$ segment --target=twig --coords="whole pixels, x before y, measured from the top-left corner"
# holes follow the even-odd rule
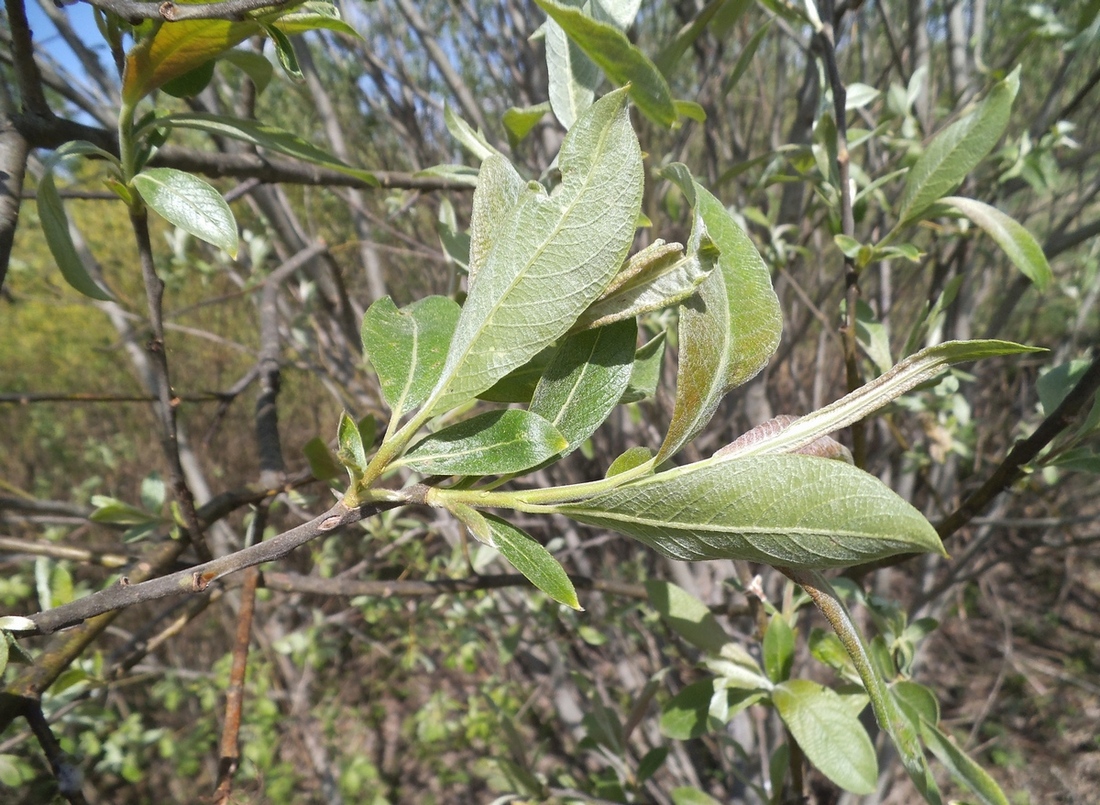
[[[121,568],[132,562],[133,558],[125,555],[80,548],[37,540],[27,540],[0,535],[0,551],[38,555],[81,562],[87,564],[94,564],[109,568]]]
[[[245,688],[245,680],[259,570],[252,566],[246,572],[241,591],[241,605],[238,615],[237,629],[229,682],[226,695],[226,712],[220,747],[220,757],[218,767],[218,780],[213,800],[220,805],[228,802],[231,795],[232,782],[239,765],[240,756],[239,735]],[[256,516],[262,522],[259,510]],[[262,534],[262,527],[256,530]]]
[[[144,19],[157,19],[169,22],[177,22],[185,20],[216,19],[235,21],[245,19],[249,12],[265,9],[273,10],[289,6],[298,5],[303,0],[221,0],[217,2],[182,5],[170,0],[157,4],[132,0],[85,0],[89,5],[132,22]]]

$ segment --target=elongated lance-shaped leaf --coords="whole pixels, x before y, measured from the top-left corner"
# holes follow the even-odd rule
[[[232,212],[220,193],[209,183],[191,174],[171,168],[149,168],[135,176],[131,182],[148,206],[172,224],[202,240],[224,250],[232,257],[237,255],[238,237],[236,222]]]
[[[584,52],[578,44],[570,39],[560,25],[552,19],[548,19],[546,26],[545,44],[548,75],[548,92],[551,109],[561,125],[568,131],[575,122],[594,102],[595,90],[601,79],[599,68]]]
[[[783,721],[810,761],[833,782],[844,789],[859,794],[869,794],[875,790],[878,774],[877,761],[874,748],[866,731],[856,714],[852,713],[835,691],[810,680],[796,679],[777,684],[770,696]]]
[[[617,405],[627,387],[633,368],[637,335],[637,323],[632,319],[570,336],[559,347],[536,388],[529,410],[543,417],[558,429],[569,443],[563,451],[563,455],[574,451],[603,423]]]
[[[459,316],[459,306],[447,296],[429,296],[399,310],[388,296],[374,302],[364,316],[362,324],[362,341],[365,355],[378,375],[382,392],[395,420],[424,402],[440,375],[445,357]]]
[[[640,147],[630,124],[624,91],[615,91],[597,102],[567,134],[558,158],[563,181],[550,195],[528,186],[495,240],[463,307],[441,379],[425,409],[436,414],[466,402],[527,361],[568,331],[581,313],[598,298],[620,268],[632,240],[640,206],[643,180]]]
[[[507,223],[526,185],[511,163],[502,155],[493,152],[483,160],[473,198],[470,226],[469,287],[473,287],[477,275],[484,264],[501,230]]]
[[[994,779],[977,763],[966,754],[955,742],[935,725],[921,717],[920,728],[923,741],[936,758],[946,767],[954,779],[971,790],[979,802],[985,805],[1009,805],[1009,800]]]
[[[1040,349],[998,340],[950,341],[927,348],[896,365],[893,369],[828,406],[795,420],[783,429],[767,435],[730,453],[716,456],[706,461],[739,460],[743,457],[792,452],[811,444],[818,439],[864,418],[919,385],[934,378],[951,364],[995,356],[1044,351]]]
[[[492,154],[499,154],[498,150],[491,145],[480,130],[476,130],[468,123],[455,113],[448,103],[444,106],[444,123],[451,135],[464,147],[480,160],[484,160]]]
[[[620,402],[624,404],[638,401],[654,396],[660,379],[661,369],[665,348],[666,332],[664,330],[636,351],[633,370],[626,390]]]
[[[984,230],[1002,249],[1014,265],[1042,291],[1054,277],[1042,248],[1028,230],[1011,217],[992,206],[976,200],[962,197],[946,197],[940,201],[955,208]]]
[[[36,201],[39,218],[48,247],[66,282],[77,291],[90,298],[105,301],[111,300],[112,296],[99,286],[88,273],[72,239],[69,229],[69,222],[60,195],[57,190],[51,170],[47,169],[38,183]]]
[[[173,129],[174,128],[196,130],[245,142],[310,163],[326,167],[360,179],[374,186],[378,186],[378,179],[368,171],[352,168],[334,156],[292,133],[272,125],[256,121],[204,113],[180,113],[150,120],[149,127]]]
[[[596,20],[577,8],[548,0],[535,1],[556,22],[593,62],[601,68],[613,82],[621,86],[629,85],[631,98],[642,113],[660,125],[671,126],[678,118],[669,87],[659,69],[614,25]]]
[[[667,244],[659,240],[634,256],[601,298],[582,315],[574,327],[575,331],[608,324],[674,305],[683,301],[692,295],[717,264],[718,249],[705,234],[705,226],[698,221],[686,253],[676,244]]]
[[[898,217],[903,224],[915,220],[935,202],[955,188],[965,177],[994,147],[1006,128],[1012,104],[1019,88],[1020,67],[996,85],[974,111],[937,134],[907,174]]]
[[[781,455],[732,460],[722,463],[699,462],[645,477],[576,503],[554,507],[554,511],[586,523],[609,528],[638,539],[668,557],[681,560],[741,559],[797,568],[843,567],[902,553],[944,551],[935,530],[920,513],[874,477],[843,462],[798,455]]]
[[[491,475],[517,473],[535,466],[560,453],[569,444],[560,432],[542,417],[525,410],[511,409],[504,411],[490,411],[448,427],[428,436],[410,449],[397,463],[423,473],[435,475]]]
[[[752,242],[717,199],[698,183],[692,183],[697,208],[708,235],[719,248],[718,270],[712,271],[699,287],[697,295],[681,306],[679,327],[680,347],[676,400],[672,422],[657,457],[658,463],[671,457],[706,426],[724,395],[731,389],[747,381],[762,369],[778,345],[782,326],[777,296],[772,287],[770,273]]]
[[[502,116],[502,120],[508,135],[510,145],[515,149],[523,139],[527,137],[534,128],[551,109],[549,102],[544,102],[535,106],[525,107],[510,107]]]
[[[582,611],[574,586],[560,564],[544,546],[526,533],[503,519],[487,514],[483,517],[488,523],[492,543],[508,561],[533,584],[556,601],[577,610]]]

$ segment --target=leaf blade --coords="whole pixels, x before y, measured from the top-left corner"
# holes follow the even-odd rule
[[[484,517],[488,524],[493,544],[508,561],[533,584],[557,602],[576,610],[582,611],[574,586],[562,566],[544,546],[532,537],[505,520],[486,513]]]
[[[962,197],[944,197],[941,202],[955,208],[985,231],[1001,248],[1016,267],[1042,292],[1053,279],[1052,272],[1042,248],[1029,231],[1014,219],[992,206],[976,200]]]
[[[434,475],[492,475],[517,473],[539,464],[561,452],[568,443],[560,432],[540,416],[521,409],[511,409],[503,411],[490,411],[443,429],[426,437],[415,445],[397,462],[419,472]]]
[[[237,256],[238,238],[236,222],[232,212],[222,196],[212,185],[191,174],[171,168],[148,168],[134,177],[132,183],[147,205],[169,222],[200,239],[226,251],[231,256]]]

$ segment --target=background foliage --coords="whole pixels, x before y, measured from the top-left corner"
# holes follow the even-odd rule
[[[1049,353],[984,360],[899,400],[844,440],[862,464],[935,523],[952,514],[1094,365],[1097,325],[1099,2],[1071,9],[1013,2],[875,2],[835,8],[835,66],[807,7],[767,1],[674,2],[641,8],[627,29],[634,50],[608,51],[606,75],[563,86],[546,53],[580,62],[582,54],[542,21],[577,13],[557,4],[382,1],[339,8],[357,38],[335,25],[287,40],[301,80],[219,60],[208,85],[189,98],[156,94],[157,108],[178,114],[236,114],[275,124],[373,177],[306,166],[215,132],[175,128],[156,163],[207,176],[228,199],[242,234],[235,259],[154,217],[150,222],[157,271],[165,283],[164,326],[177,408],[182,470],[199,506],[232,489],[285,487],[268,509],[261,496],[236,506],[207,531],[214,556],[307,521],[330,504],[332,491],[308,479],[305,445],[334,437],[342,413],[386,422],[386,397],[362,356],[360,321],[372,301],[461,294],[472,182],[479,160],[500,150],[528,180],[543,177],[562,143],[562,121],[651,59],[677,98],[702,109],[671,129],[661,102],[632,113],[647,171],[639,249],[657,237],[689,242],[691,205],[658,174],[680,161],[733,212],[770,269],[784,319],[783,338],[763,373],[723,398],[707,431],[683,450],[685,461],[703,458],[773,415],[813,412],[925,345],[956,339],[1000,337],[1047,348]],[[512,520],[551,549],[575,578],[584,612],[570,611],[531,589],[491,552],[466,545],[460,525],[434,508],[388,510],[265,567],[256,600],[233,796],[242,801],[483,802],[502,796],[583,801],[781,801],[791,732],[814,766],[802,788],[813,801],[836,802],[838,774],[798,725],[798,702],[824,683],[848,697],[852,671],[799,590],[771,569],[742,562],[678,563],[607,531],[555,517]],[[0,504],[3,613],[30,614],[100,589],[122,565],[162,548],[174,519],[171,465],[162,450],[145,346],[152,330],[126,206],[104,188],[104,162],[66,161],[56,173],[84,270],[113,290],[115,301],[92,302],[64,285],[43,236],[34,197],[51,149],[70,139],[109,140],[125,95],[109,49],[71,9],[45,4],[31,17],[47,108],[87,129],[37,139],[0,303]],[[937,692],[940,729],[985,766],[1013,802],[1086,802],[1100,779],[1096,684],[1095,428],[1096,414],[1076,418],[991,507],[946,543],[952,557],[924,556],[841,585],[884,664]],[[89,802],[187,801],[215,790],[238,619],[248,590],[233,576],[208,596],[146,604],[123,613],[41,697],[63,751],[79,758]],[[575,454],[535,475],[540,487],[596,479],[630,446],[660,446],[674,409],[675,341],[662,359],[657,395],[618,410]],[[58,787],[30,731],[17,722],[0,737],[0,782],[11,801],[46,802]],[[945,208],[901,226],[944,192],[994,205],[1035,235],[1050,265],[1048,279],[1034,254],[1012,256],[981,228]],[[987,133],[989,156],[962,153],[967,179],[921,200],[905,171],[953,124],[964,147]],[[22,3],[10,0],[0,38],[6,121],[32,106],[20,45]],[[868,802],[912,802],[916,796],[888,744],[878,736],[878,776],[841,779]],[[279,366],[280,471],[266,463],[252,401],[265,399],[268,360]],[[714,681],[751,672],[764,681],[729,687],[726,713],[714,713]],[[141,517],[87,519],[106,497],[143,509]],[[241,50],[276,63],[272,39],[241,34]],[[414,582],[471,579],[471,569],[506,581],[426,588]],[[678,588],[710,607],[682,623]],[[832,66],[848,92],[839,138]],[[647,337],[667,327],[671,312],[642,318]],[[282,351],[272,357],[263,324],[274,321]],[[838,173],[838,149],[851,155],[849,179]],[[20,641],[32,653],[52,645],[43,637]],[[856,188],[848,220],[839,187]],[[731,636],[746,655],[720,655]]]

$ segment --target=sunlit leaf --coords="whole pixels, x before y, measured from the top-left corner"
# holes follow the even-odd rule
[[[781,566],[819,568],[853,565],[901,553],[944,551],[935,530],[917,510],[872,476],[843,462],[798,455],[780,455],[698,462],[647,476],[582,501],[554,508],[576,520],[622,532],[647,544],[666,556],[679,560],[743,559]]]
[[[973,199],[958,197],[946,197],[940,201],[956,209],[984,230],[1001,248],[1015,266],[1036,285],[1040,291],[1044,290],[1052,279],[1052,272],[1042,248],[1028,230],[1011,217],[992,206]]]
[[[632,240],[642,193],[641,151],[629,121],[624,93],[618,90],[597,102],[566,136],[558,159],[563,182],[550,194],[528,186],[495,240],[463,307],[440,382],[432,394],[429,410],[438,413],[470,400],[559,338],[601,293],[618,271]]]
[[[1020,67],[993,88],[975,110],[938,133],[908,173],[898,213],[899,222],[905,223],[916,219],[935,202],[955,188],[965,177],[994,147],[1006,128],[1012,104],[1019,88]]]
[[[220,193],[210,184],[189,173],[170,168],[148,168],[133,178],[133,185],[148,206],[168,221],[198,238],[226,251],[232,257],[237,256],[238,236],[236,222],[232,212]]]
[[[484,158],[478,177],[473,199],[470,226],[469,284],[472,288],[478,274],[486,262],[492,248],[517,204],[526,184],[509,161],[500,154],[492,153]]]
[[[545,29],[545,41],[548,77],[548,97],[554,115],[565,129],[570,129],[576,121],[594,102],[596,88],[601,78],[599,68],[583,51],[579,45],[568,37],[560,25],[552,19],[548,19]]]
[[[874,748],[866,731],[858,718],[852,714],[834,691],[810,680],[795,679],[778,684],[771,694],[772,701],[788,729],[812,764],[834,783],[846,790],[859,794],[869,794],[875,790],[878,773],[878,766]]]
[[[573,585],[561,565],[545,547],[530,536],[506,521],[492,515],[484,515],[488,523],[493,544],[508,561],[533,584],[556,601],[577,610],[582,610]]]
[[[690,643],[706,651],[716,654],[730,641],[730,637],[705,604],[682,588],[672,583],[658,580],[649,580],[645,584],[650,603],[673,630]]]
[[[545,102],[534,106],[522,108],[516,107],[509,108],[502,116],[502,121],[508,134],[510,144],[514,149],[520,144],[551,109],[549,102]]]

